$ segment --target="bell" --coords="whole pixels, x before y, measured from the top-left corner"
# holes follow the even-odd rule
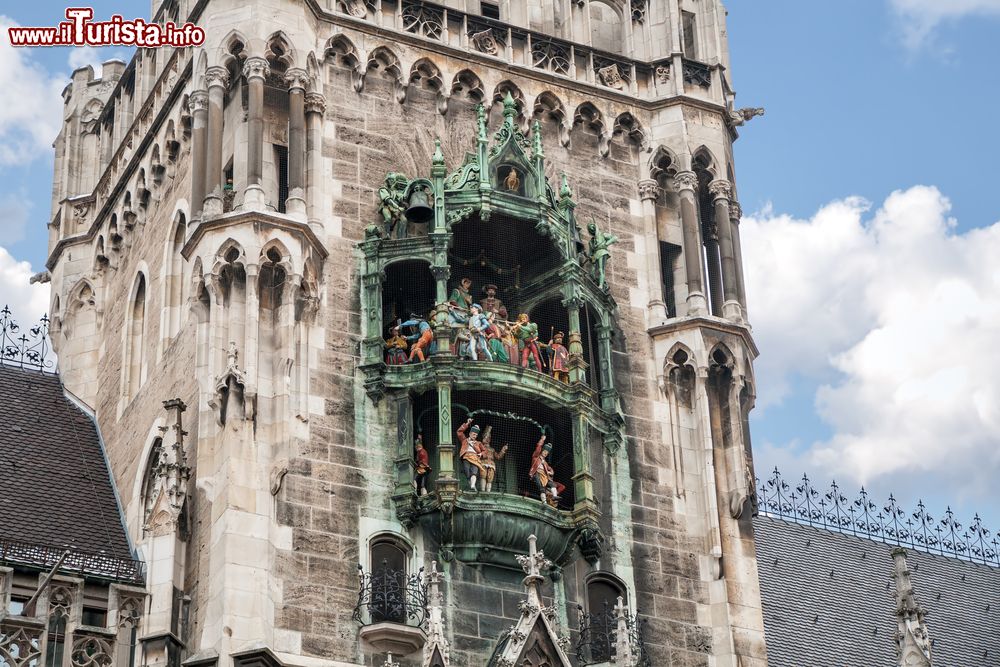
[[[427,191],[423,188],[417,188],[412,191],[409,199],[409,203],[405,213],[407,220],[412,223],[421,224],[426,223],[433,219],[434,215],[434,209],[429,205]]]

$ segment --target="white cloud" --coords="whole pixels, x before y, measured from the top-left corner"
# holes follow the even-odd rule
[[[49,305],[49,284],[29,284],[29,280],[33,273],[31,266],[28,262],[15,259],[6,248],[0,246],[0,307],[9,306],[13,317],[22,327],[35,324],[43,314],[47,312]]]
[[[962,233],[955,232],[949,202],[936,188],[920,186],[892,194],[872,216],[868,203],[856,198],[830,203],[807,221],[766,212],[749,217],[742,225],[750,313],[761,355],[758,365],[758,404],[765,410],[786,395],[792,378],[799,373],[816,387],[815,408],[834,435],[804,448],[789,442],[783,450],[768,452],[775,460],[797,460],[798,466],[861,482],[890,478],[907,487],[906,479],[963,480],[955,495],[990,489],[1000,470],[1000,283],[1000,223]]]
[[[17,101],[0,105],[0,165],[18,164],[51,149],[51,144],[59,131],[63,106],[61,91],[68,82],[61,74],[54,76],[32,58],[29,49],[10,46],[8,28],[17,24],[8,17],[0,15],[0,89],[8,102]]]
[[[89,46],[70,48],[68,59],[68,63],[71,69],[74,70],[90,65],[94,70],[95,76],[100,77],[101,73],[101,64],[104,59],[100,50],[95,47]]]
[[[915,49],[925,44],[927,39],[938,25],[945,21],[974,16],[1000,15],[1000,0],[890,0],[890,5],[902,21],[904,42],[910,49]]]

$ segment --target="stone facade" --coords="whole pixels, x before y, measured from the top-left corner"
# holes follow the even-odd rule
[[[156,7],[157,20],[195,20],[209,39],[199,49],[140,51],[130,64],[105,63],[100,79],[84,67],[65,90],[65,124],[56,144],[51,250],[53,334],[66,385],[96,411],[131,533],[150,565],[151,613],[143,620],[150,664],[166,664],[177,656],[194,664],[381,665],[386,655],[358,629],[358,568],[370,574],[375,543],[393,538],[413,575],[436,560],[444,598],[442,623],[453,666],[484,665],[504,632],[522,616],[524,571],[455,557],[445,537],[399,512],[409,479],[400,454],[399,405],[406,390],[373,396],[363,367],[372,304],[362,297],[380,283],[365,270],[364,245],[379,217],[377,192],[389,170],[427,179],[437,167],[452,174],[478,145],[476,105],[484,103],[491,135],[503,122],[503,100],[509,96],[519,132],[537,122],[535,156],[544,150],[545,174],[554,192],[565,173],[576,220],[617,236],[607,268],[607,299],[614,307],[607,361],[615,413],[622,416],[619,447],[597,436],[583,442],[590,505],[548,515],[554,523],[592,516],[589,552],[579,534],[538,586],[555,624],[572,641],[595,574],[617,583],[628,609],[646,619],[643,638],[653,665],[766,665],[752,529],[754,501],[747,415],[753,404],[753,345],[746,319],[731,146],[736,137],[723,8],[717,0],[540,3],[503,0],[498,21],[481,16],[480,2],[450,0],[443,6],[404,2],[172,0]],[[165,444],[184,454],[190,477],[183,498],[165,522],[152,520],[150,455]],[[395,659],[421,665],[420,651]]]

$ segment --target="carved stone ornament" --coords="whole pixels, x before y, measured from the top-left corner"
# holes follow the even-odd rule
[[[190,94],[188,102],[189,109],[192,114],[207,110],[208,104],[208,96],[207,92],[203,90],[195,91]]]
[[[366,18],[367,14],[367,10],[365,0],[341,0],[339,3],[345,13],[356,18]]]
[[[726,199],[730,199],[732,192],[732,186],[729,181],[722,179],[714,180],[709,184],[709,191],[713,196],[715,200]]]
[[[205,73],[205,80],[207,88],[220,87],[224,89],[228,88],[229,82],[229,74],[226,68],[219,66],[208,67]]]
[[[688,171],[680,171],[674,177],[674,185],[679,192],[686,190],[694,192],[698,184],[698,177],[694,172]]]
[[[482,31],[471,34],[471,39],[474,47],[479,51],[491,55],[496,55],[499,51],[499,47],[492,30],[488,28]]]
[[[270,74],[270,68],[266,60],[260,57],[251,57],[246,60],[243,70],[244,76],[248,79],[258,78],[263,80]]]
[[[656,81],[661,84],[664,84],[670,81],[670,68],[668,63],[663,63],[655,66],[655,73]]]
[[[309,78],[307,73],[304,69],[298,68],[290,68],[285,72],[284,80],[290,91],[297,89],[303,91],[306,89],[309,83]]]
[[[619,68],[617,64],[612,64],[598,69],[597,73],[598,77],[603,85],[616,89],[621,89],[623,86],[623,80],[621,76]]]
[[[735,110],[729,112],[730,121],[733,126],[740,126],[751,120],[755,117],[765,115],[765,109],[757,107],[748,107]]]
[[[640,199],[644,201],[647,200],[655,200],[658,198],[660,189],[656,180],[650,179],[646,179],[638,182],[638,188]]]
[[[742,209],[740,204],[736,201],[731,200],[729,210],[730,215],[730,219],[734,224],[738,224],[742,217]]]
[[[326,106],[325,96],[322,93],[312,92],[306,94],[305,101],[305,113],[314,113],[325,114]]]

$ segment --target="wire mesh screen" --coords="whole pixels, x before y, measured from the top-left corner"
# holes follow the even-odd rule
[[[470,417],[480,428],[479,438],[496,453],[496,472],[492,484],[492,492],[510,494],[540,500],[540,489],[530,475],[533,454],[542,435],[552,446],[549,462],[554,471],[554,480],[565,485],[558,502],[559,509],[570,510],[575,502],[572,484],[574,466],[572,446],[572,423],[568,414],[563,414],[539,402],[500,391],[457,391],[452,394],[451,421],[455,431]],[[438,446],[438,406],[436,392],[427,392],[414,399],[415,431],[422,435],[433,469],[431,477],[435,481],[440,469]],[[460,443],[453,432],[456,474],[463,490],[470,490],[469,481],[463,473],[460,457]],[[504,446],[508,449],[501,457]]]
[[[391,327],[416,315],[418,317],[428,319],[435,304],[436,291],[434,278],[427,263],[419,260],[408,260],[389,265],[386,269],[386,278],[383,290],[383,314],[384,334],[387,338]]]

